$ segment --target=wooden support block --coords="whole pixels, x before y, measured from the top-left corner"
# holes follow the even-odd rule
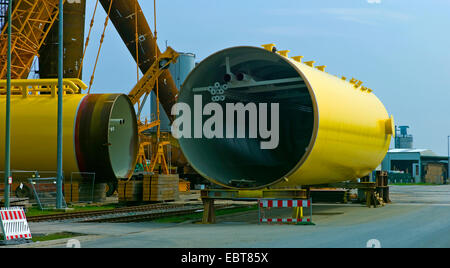
[[[78,183],[74,183],[70,184],[71,183],[68,183],[64,184],[64,196],[66,203],[71,203],[78,202],[79,200],[79,185]]]
[[[122,202],[140,202],[142,201],[143,191],[143,185],[142,181],[136,181],[130,180],[132,181],[119,181],[118,185],[119,201]]]
[[[204,198],[206,199],[202,199],[204,205],[204,209],[202,223],[205,224],[215,224],[216,222],[216,218],[214,204],[214,199]]]
[[[367,207],[371,208],[373,205],[375,209],[376,208],[376,204],[374,192],[372,189],[367,189],[366,192],[366,201]]]
[[[144,176],[143,185],[143,201],[168,201],[177,200],[179,197],[179,176],[175,174],[167,175],[156,175],[148,176]]]

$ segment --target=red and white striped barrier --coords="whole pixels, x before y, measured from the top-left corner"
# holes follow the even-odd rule
[[[263,218],[259,220],[261,221],[259,222],[264,223],[308,223],[312,221],[309,219],[302,219],[284,218]]]
[[[32,237],[28,223],[23,208],[3,208],[0,210],[1,222],[1,226],[4,236],[5,240],[10,241],[8,240],[23,239],[31,239]]]
[[[263,208],[292,208],[301,207],[306,208],[310,207],[311,203],[310,200],[261,200],[260,203],[260,207]]]
[[[299,224],[301,223],[312,224],[312,210],[311,199],[307,200],[291,199],[259,199],[258,217],[260,223],[284,223],[291,224],[289,223]],[[276,218],[270,217],[271,212],[272,208],[295,208],[295,216],[292,218]],[[304,208],[309,208],[309,218],[304,218],[303,214]]]

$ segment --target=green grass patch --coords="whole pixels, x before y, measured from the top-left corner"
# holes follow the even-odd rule
[[[202,219],[203,213],[204,212],[197,212],[199,213],[194,213],[180,216],[166,217],[154,220],[153,222],[162,223],[181,223],[187,221],[194,220],[198,220]],[[257,205],[252,205],[254,206],[249,206],[233,208],[224,209],[216,210],[216,216],[228,215],[237,213],[250,211],[254,211],[258,209]]]
[[[296,225],[311,226],[315,226],[316,224],[312,222],[302,222],[300,223],[296,223]]]
[[[35,242],[41,242],[57,240],[62,239],[77,237],[82,236],[79,234],[67,232],[63,232],[61,233],[57,233],[45,235],[33,235],[32,241]]]
[[[69,206],[72,210],[67,211],[67,213],[76,212],[90,211],[107,210],[113,209],[117,208],[117,205],[111,204],[112,205],[96,206],[89,206],[91,205],[83,206]],[[50,215],[59,214],[63,213],[63,212],[55,210],[41,210],[40,208],[36,207],[30,207],[32,208],[28,208],[26,213],[27,217],[36,216]]]
[[[81,236],[83,235],[79,234],[68,232],[60,232],[62,233],[57,233],[45,235],[33,235],[32,240],[34,242],[40,242],[57,240],[62,239],[77,237]],[[3,235],[0,235],[0,240],[4,240],[4,239]]]

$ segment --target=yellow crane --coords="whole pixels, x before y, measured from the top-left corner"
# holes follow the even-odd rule
[[[106,29],[108,19],[113,23],[127,48],[136,61],[137,69],[146,74],[141,78],[137,76],[138,82],[128,94],[133,104],[138,106],[139,116],[150,93],[154,91],[157,95],[158,111],[156,120],[137,120],[140,142],[138,162],[143,164],[147,172],[153,172],[159,165],[162,170],[158,173],[170,174],[165,155],[165,146],[170,144],[165,138],[161,138],[159,114],[159,100],[167,113],[176,101],[178,90],[168,68],[172,63],[176,62],[179,55],[170,47],[162,54],[156,43],[156,30],[153,34],[137,0],[97,0],[95,7],[93,18],[97,9],[97,4],[101,3],[108,15],[105,24]],[[12,19],[12,79],[26,79],[29,75],[34,59],[39,58],[39,73],[42,78],[55,78],[56,74],[54,70],[57,63],[54,56],[56,47],[54,33],[57,26],[55,22],[59,13],[59,0],[14,0]],[[65,21],[68,25],[64,32],[64,46],[65,50],[64,69],[64,78],[81,78],[84,57],[88,43],[90,30],[85,44],[78,38],[84,36],[84,19],[81,15],[85,12],[85,5],[87,0],[82,0],[74,6],[74,1],[65,1]],[[1,10],[11,2],[7,0],[0,0],[0,56],[0,79],[6,78],[6,60],[7,40],[5,18]],[[14,87],[13,95],[54,95],[56,87],[45,84],[47,80],[40,79],[34,86]],[[151,144],[156,148],[151,158],[151,165],[147,165],[145,148]],[[157,127],[157,142],[151,141],[148,136],[142,134],[148,130]],[[69,94],[78,95],[82,90],[67,88]],[[108,184],[111,195],[116,189],[117,185],[113,182]],[[71,79],[65,79],[67,83],[77,82]],[[34,83],[30,80],[26,80],[25,84]],[[100,54],[101,43],[97,53]],[[92,18],[91,29],[94,22]],[[104,32],[101,41],[103,42]]]
[[[142,141],[140,148],[139,161],[148,171],[153,172],[157,163],[161,164],[164,173],[168,174],[169,172],[164,154],[164,146],[171,144],[167,141],[161,141],[159,113],[159,102],[161,97],[162,104],[166,111],[176,102],[177,90],[172,77],[167,69],[171,64],[176,62],[179,54],[169,46],[165,52],[161,53],[156,42],[157,38],[156,29],[153,35],[137,0],[116,1],[112,0],[96,0],[102,4],[108,14],[108,19],[112,21],[130,52],[136,60],[137,66],[145,75],[141,78],[128,95],[133,104],[138,106],[138,121],[139,131]],[[58,0],[44,0],[36,1],[16,0],[13,7],[12,22],[13,33],[12,42],[12,79],[24,79],[28,77],[34,58],[39,56],[39,51],[43,45],[59,14]],[[157,94],[157,120],[149,122],[139,120],[142,109],[148,97],[153,90]],[[157,141],[155,153],[152,157],[151,166],[147,167],[144,147],[150,144],[144,138],[143,133],[157,126]],[[6,27],[3,28],[0,38],[0,55],[6,55],[7,43]],[[0,58],[0,79],[6,77],[6,59]],[[119,14],[128,14],[126,23]],[[139,54],[139,45],[144,49]],[[51,55],[52,49],[44,52]],[[136,30],[131,36],[130,29]],[[156,10],[155,12],[155,30],[156,28]]]
[[[39,50],[43,44],[59,13],[58,0],[43,0],[37,1],[15,0],[12,15],[12,55],[12,68],[11,73],[12,79],[26,79],[30,71],[34,59],[38,54]],[[0,37],[0,55],[7,55],[7,40],[6,27],[3,27]],[[0,79],[5,79],[7,70],[6,57],[0,57]]]
[[[139,104],[138,119],[146,101],[153,90],[156,89],[156,95],[159,95],[157,84],[160,76],[173,62],[174,64],[180,55],[170,47],[168,47],[166,51],[158,56],[157,60],[154,62],[145,74],[133,88],[128,95],[133,105]],[[146,121],[144,123],[138,120],[140,138],[143,139],[144,132],[155,127],[158,127],[157,134],[157,148],[156,153],[152,156],[151,165],[149,168],[147,165],[147,160],[145,154],[145,146],[149,146],[149,142],[145,141],[141,141],[139,153],[139,161],[148,172],[154,172],[157,163],[160,164],[165,174],[169,174],[169,172],[164,154],[164,146],[169,145],[170,141],[160,141],[160,127],[159,113],[158,111],[156,120],[151,122]],[[159,111],[159,101],[157,96],[157,106]],[[139,101],[144,97],[143,102]]]

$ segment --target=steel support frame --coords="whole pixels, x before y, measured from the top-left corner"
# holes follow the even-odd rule
[[[9,177],[11,176],[10,151],[11,144],[10,146],[11,133],[10,129],[11,125],[11,117],[10,113],[11,107],[11,73],[12,65],[11,61],[12,47],[12,27],[11,22],[13,1],[11,0],[8,7],[8,24],[7,31],[8,35],[7,42],[7,62],[6,71],[7,75],[6,96],[6,111],[5,142],[5,170],[4,179],[5,183],[4,192],[4,206],[8,209],[10,206],[10,186]]]
[[[204,207],[204,211],[202,221],[203,224],[216,224],[216,218],[214,204],[215,200],[223,200],[246,201],[258,201],[261,199],[289,199],[304,200],[308,199],[308,194],[307,190],[303,189],[272,189],[250,190],[219,189],[207,189],[201,191],[201,196],[203,203]]]
[[[447,173],[447,177],[445,183],[445,184],[449,184],[450,178],[450,135],[448,136],[447,137],[448,156]]]
[[[317,189],[324,188],[332,188],[353,189],[357,189],[365,191],[366,204],[368,208],[373,207],[377,208],[378,206],[375,194],[378,193],[386,204],[391,203],[389,196],[389,189],[387,176],[387,172],[383,171],[377,171],[376,178],[376,182],[370,182],[364,178],[361,179],[361,182],[346,182],[334,183],[318,185],[314,185],[304,186],[306,188],[313,188]]]
[[[272,80],[262,81],[255,81],[232,83],[227,83],[228,88],[229,90],[243,88],[251,88],[264,86],[271,85],[276,85],[290,83],[301,83],[304,81],[300,78],[294,78],[296,77],[292,78],[289,78]],[[191,90],[194,92],[205,92],[209,91],[209,87],[198,87],[200,88],[195,88]],[[305,87],[307,87],[304,85],[295,85],[292,88]],[[277,89],[280,90],[291,89],[291,88],[290,86],[289,88]],[[253,93],[257,93],[260,91],[253,91],[255,92],[250,92]],[[261,90],[262,93],[265,90]]]
[[[63,112],[64,82],[64,72],[63,57],[64,59],[63,29],[64,21],[63,23],[64,11],[63,13],[64,0],[59,0],[59,20],[58,37],[59,41],[58,52],[58,106],[57,129],[57,178],[56,209],[63,209],[63,145]]]

